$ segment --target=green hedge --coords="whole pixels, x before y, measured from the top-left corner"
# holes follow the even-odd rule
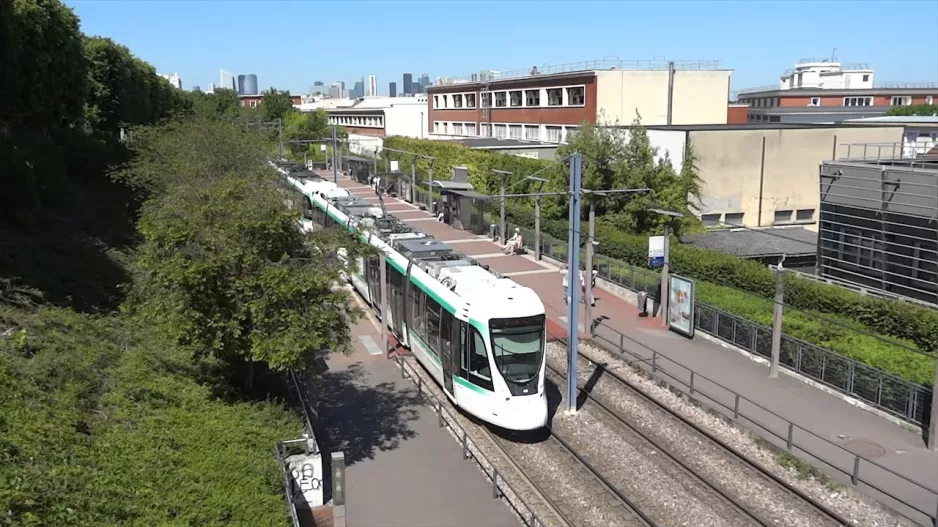
[[[911,304],[865,296],[843,288],[814,282],[790,274],[786,277],[785,302],[796,309],[786,310],[784,326],[785,333],[924,385],[932,385],[934,376],[934,359],[909,350],[903,346],[931,353],[938,350],[938,312]],[[671,263],[673,271],[698,280],[699,299],[720,309],[762,324],[771,325],[772,305],[753,296],[770,299],[775,295],[775,274],[761,263],[672,241]],[[439,157],[434,166],[435,178],[448,179],[451,165],[468,166],[471,182],[479,187],[493,185],[494,179],[487,176],[492,168],[511,170],[520,175],[530,174],[547,166],[548,162],[465,148],[461,145],[444,142],[393,137],[385,141],[388,147]],[[598,254],[640,267],[647,265],[647,237],[625,233],[599,218],[597,222]],[[527,227],[534,225],[533,210],[524,202],[514,201],[506,205],[506,214],[514,223]],[[541,220],[542,232],[560,240],[567,240],[567,220],[544,216]],[[824,313],[824,319],[835,321],[841,325],[820,320],[815,313]],[[881,339],[859,331],[882,335]]]

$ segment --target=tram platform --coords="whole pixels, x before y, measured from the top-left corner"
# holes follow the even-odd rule
[[[784,447],[789,422],[809,432],[797,431],[796,444],[815,454],[815,459],[846,472],[828,471],[835,479],[849,484],[853,466],[852,451],[896,474],[864,463],[862,478],[871,485],[885,490],[901,501],[893,500],[862,484],[860,488],[914,519],[927,525],[923,511],[934,518],[938,504],[938,453],[928,450],[921,435],[906,430],[839,397],[832,395],[788,375],[770,380],[767,366],[754,361],[745,355],[699,337],[691,340],[664,329],[657,318],[639,318],[637,306],[597,286],[594,290],[596,305],[593,309],[593,319],[603,319],[598,333],[618,342],[619,336],[602,326],[612,328],[625,336],[625,346],[630,352],[650,360],[654,349],[660,358],[670,359],[735,392],[772,413],[751,404],[744,410],[750,421],[742,423],[769,442]],[[431,214],[399,199],[388,197],[384,201],[388,213],[440,240],[521,284],[535,289],[544,303],[551,322],[568,329],[560,269],[546,262],[537,262],[529,255],[505,255],[500,245],[438,222]],[[377,203],[378,199],[371,187],[341,176],[338,184],[363,199]],[[730,397],[716,402],[728,406],[720,408],[703,398],[710,406],[732,417],[733,401]],[[918,486],[897,478],[895,474],[918,482]],[[918,512],[910,509],[901,502],[913,505]],[[584,337],[582,321],[578,330]]]
[[[519,527],[519,522],[502,500],[493,498],[490,484],[474,462],[463,459],[461,445],[443,428],[439,428],[437,415],[417,393],[412,381],[403,378],[394,361],[388,360],[380,345],[380,333],[375,319],[369,315],[354,324],[351,331],[353,351],[350,355],[332,354],[326,360],[328,368],[317,384],[321,447],[325,452],[342,451],[346,453],[346,524],[351,527]]]

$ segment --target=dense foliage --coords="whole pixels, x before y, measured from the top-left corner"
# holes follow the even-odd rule
[[[935,360],[909,349],[933,353],[938,350],[938,313],[911,304],[864,296],[839,287],[787,276],[785,302],[797,309],[786,309],[783,329],[786,333],[926,386],[933,384]],[[682,171],[676,175],[665,163],[653,163],[656,154],[650,149],[644,132],[637,126],[627,139],[597,132],[585,125],[570,145],[558,148],[558,158],[576,149],[584,155],[584,187],[606,188],[646,186],[654,190],[649,196],[618,201],[603,200],[597,219],[598,254],[621,262],[620,272],[630,273],[630,266],[646,267],[647,260],[647,233],[660,232],[660,219],[641,214],[648,205],[691,213],[695,200],[680,196],[699,194],[700,185],[694,166],[693,148],[687,148]],[[770,327],[775,283],[774,273],[757,262],[685,244],[676,239],[672,244],[671,262],[673,271],[698,280],[697,298],[720,309]],[[447,142],[390,137],[384,142],[389,147],[436,157],[434,178],[449,179],[448,166],[468,166],[471,183],[487,192],[496,193],[499,183],[490,168],[514,171],[514,181],[535,173],[550,179],[550,190],[564,190],[568,184],[568,169],[565,164],[542,161],[472,149]],[[565,247],[568,225],[563,199],[543,200],[541,229]],[[505,209],[510,221],[528,229],[534,227],[533,205],[520,199],[508,202]],[[532,186],[522,183],[510,189],[510,193],[530,190]],[[429,162],[422,160],[417,163],[423,178]],[[681,225],[686,230],[699,228],[693,221]]]
[[[274,402],[228,401],[216,397],[212,361],[194,361],[191,354],[162,340],[158,334],[119,316],[92,317],[56,307],[30,312],[0,307],[0,333],[12,332],[0,341],[0,524],[21,527],[47,525],[91,526],[112,525],[284,525],[286,518],[279,470],[270,453],[274,441],[296,436],[302,431],[295,416]]]
[[[264,119],[268,121],[285,118],[287,114],[295,110],[292,97],[288,91],[281,91],[271,87],[263,96],[260,108]]]
[[[260,362],[273,369],[304,367],[326,350],[341,350],[348,345],[348,324],[358,313],[348,308],[347,293],[333,289],[345,268],[335,254],[340,246],[356,250],[356,240],[335,230],[306,235],[300,231],[298,210],[284,207],[284,192],[276,173],[264,164],[265,136],[227,121],[190,120],[141,132],[148,142],[138,148],[138,157],[125,172],[125,180],[140,180],[155,192],[145,205],[138,228],[144,240],[136,262],[134,290],[129,308],[165,329],[172,340],[235,364]]]
[[[56,0],[2,0],[0,4],[0,168],[4,178],[0,199],[0,525],[284,525],[287,519],[279,470],[271,453],[275,441],[297,437],[301,419],[282,402],[286,396],[273,370],[306,364],[325,348],[341,349],[348,340],[348,321],[355,317],[332,287],[343,267],[334,252],[339,242],[356,251],[356,244],[329,234],[310,238],[299,231],[299,213],[284,207],[285,195],[264,163],[274,148],[270,131],[256,126],[256,112],[242,108],[234,93],[188,94],[175,89],[127,49],[107,39],[82,36],[73,12]]]

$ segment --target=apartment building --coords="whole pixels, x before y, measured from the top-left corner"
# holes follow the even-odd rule
[[[865,64],[842,64],[834,59],[803,59],[793,68],[782,74],[778,85],[746,89],[739,92],[738,101],[748,105],[747,119],[748,123],[829,123],[855,119],[882,116],[892,107],[935,103],[938,98],[938,83],[874,83],[874,70]]]
[[[439,84],[428,89],[429,109],[427,123],[431,138],[485,137],[562,143],[584,122],[604,124],[629,124],[639,113],[645,125],[722,124],[727,123],[730,70],[722,69],[719,61],[670,62],[666,61],[594,61],[503,73],[498,76],[477,76],[472,80],[441,79]]]

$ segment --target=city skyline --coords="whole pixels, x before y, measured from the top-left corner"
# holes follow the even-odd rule
[[[400,81],[404,72],[416,77],[426,70],[436,77],[458,77],[490,69],[504,71],[600,59],[612,54],[621,59],[721,60],[726,69],[732,69],[731,90],[776,83],[780,74],[801,58],[832,55],[834,48],[842,62],[868,62],[882,81],[938,82],[938,37],[934,5],[917,2],[867,2],[863,10],[844,10],[842,2],[814,2],[800,11],[789,2],[763,2],[748,4],[744,13],[734,2],[686,2],[677,9],[662,9],[655,3],[579,2],[576,9],[561,15],[549,9],[532,13],[527,2],[501,3],[499,20],[492,22],[489,11],[467,7],[460,10],[460,22],[477,23],[486,30],[472,41],[454,42],[452,46],[374,47],[373,42],[393,38],[393,28],[403,24],[442,25],[452,21],[443,11],[422,9],[419,3],[410,9],[398,2],[316,4],[317,13],[324,17],[347,15],[348,9],[356,10],[356,20],[373,38],[345,42],[341,56],[318,56],[314,73],[292,61],[270,60],[278,54],[304,49],[323,39],[345,39],[340,27],[322,26],[314,38],[302,32],[285,33],[278,29],[277,10],[218,9],[218,2],[187,2],[185,18],[164,3],[66,0],[76,11],[89,34],[106,34],[161,71],[178,72],[187,90],[194,84],[218,83],[217,69],[222,65],[257,74],[263,85],[304,94],[314,80],[357,79],[372,73],[379,79]],[[567,39],[542,38],[538,46],[507,46],[494,35],[518,29],[519,19],[545,35],[565,31],[577,23],[592,29],[572,43]],[[831,18],[852,29],[848,33],[813,32],[779,45],[778,35],[788,34],[808,10],[815,19]],[[206,37],[204,29],[209,23],[225,26],[226,32],[251,34],[254,44],[234,49],[222,35]],[[882,24],[881,12],[916,12],[899,27]],[[631,30],[628,45],[620,40],[622,20],[643,20]],[[177,37],[167,41],[163,27],[174,26]],[[738,23],[740,15],[759,23]],[[141,26],[139,20],[151,22]]]

